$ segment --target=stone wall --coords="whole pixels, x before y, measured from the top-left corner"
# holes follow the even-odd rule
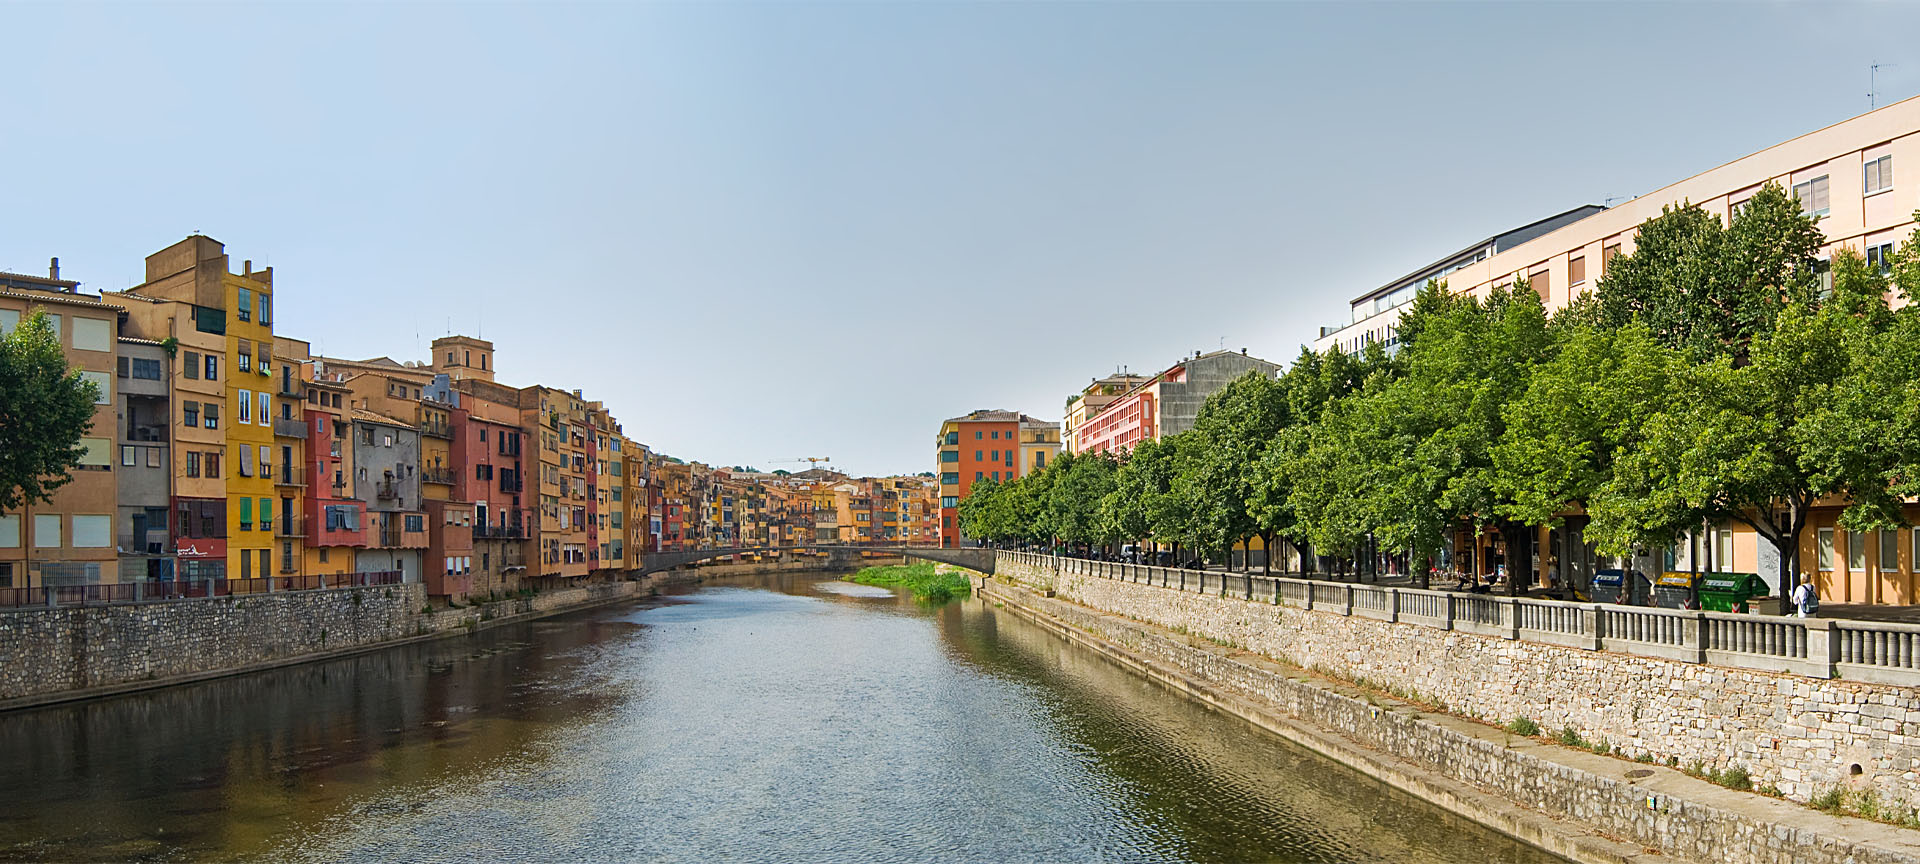
[[[648,592],[653,585],[688,578],[676,572],[643,582],[631,581],[595,584],[455,609],[429,609],[422,584],[284,592],[127,605],[0,611],[0,708],[22,707],[62,699],[182,682],[313,659],[631,598]]]
[[[1061,625],[1064,634],[1096,645],[1147,673],[1424,799],[1579,863],[1669,860],[1731,864],[1885,864],[1920,861],[1920,847],[1901,829],[1826,816],[1787,803],[1725,790],[1671,771],[1639,770],[1639,765],[1522,738],[1517,740],[1471,723],[1381,704],[1350,688],[1333,686],[1228,647],[1205,644],[1120,616],[1131,612],[1102,612],[1066,602],[1071,585],[1054,600],[988,583],[985,596]],[[1204,613],[1188,619],[1204,627],[1219,620]],[[1148,610],[1151,601],[1134,605],[1135,610],[1180,614],[1186,610]],[[1118,582],[1127,589],[1175,592]],[[1022,566],[1020,580],[1042,575]],[[1305,721],[1305,725],[1272,718],[1276,714]],[[1183,595],[1206,604],[1208,596]],[[1000,576],[1012,575],[1003,559]]]
[[[1751,773],[1755,786],[1771,785],[1800,802],[1834,787],[1874,789],[1886,800],[1920,807],[1920,702],[1910,688],[1722,667],[1539,644],[1189,592],[1084,575],[1064,574],[1002,555],[998,573],[1083,605],[1244,648],[1286,663],[1416,696],[1417,700],[1446,706],[1451,713],[1498,724],[1524,716],[1554,734],[1570,726],[1586,741],[1605,742],[1630,755],[1720,769],[1739,766]]]

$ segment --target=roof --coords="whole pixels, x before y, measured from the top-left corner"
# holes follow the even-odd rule
[[[160,347],[164,344],[160,341],[144,339],[135,337],[125,336],[118,336],[117,341],[122,343]]]
[[[412,429],[414,424],[407,421],[400,420],[372,411],[360,408],[354,408],[351,412],[352,418],[357,421],[376,422],[407,429]]]
[[[1551,232],[1607,209],[1600,205],[1586,204],[1490,236],[1433,260],[1402,276],[1387,282],[1356,297],[1351,302],[1356,304],[1385,293],[1427,272],[1443,266],[1450,261],[1481,249],[1491,246],[1494,254]]]
[[[1018,412],[993,409],[979,409],[960,417],[950,418],[944,422],[950,423],[967,422],[1015,422],[1023,424],[1036,423],[1049,423]]]
[[[28,283],[18,287],[38,287],[63,292],[70,292],[79,286],[79,282],[48,277],[0,271],[0,282]]]
[[[117,311],[120,307],[102,302],[97,298],[49,290],[45,292],[22,290],[7,290],[0,287],[0,296],[11,297],[31,302],[54,303]]]

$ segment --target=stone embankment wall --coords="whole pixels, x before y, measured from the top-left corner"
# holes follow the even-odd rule
[[[1727,790],[1678,773],[1510,735],[1468,721],[1374,699],[1364,691],[1322,680],[1231,646],[1212,644],[1192,627],[1185,634],[1065,600],[1068,592],[1056,589],[1056,599],[988,582],[982,595],[1031,615],[1071,639],[1085,642],[1159,680],[1432,803],[1581,864],[1671,861],[1727,864],[1910,864],[1920,860],[1920,838],[1916,832],[1818,813],[1787,802]],[[1014,577],[1022,582],[1039,574],[1023,569]],[[1010,576],[1002,560],[1000,576]]]
[[[1065,574],[1002,554],[997,573],[1089,607],[1243,648],[1289,664],[1412,696],[1418,701],[1445,706],[1449,712],[1499,725],[1524,716],[1552,734],[1569,727],[1588,742],[1605,742],[1626,754],[1723,770],[1736,766],[1748,770],[1756,787],[1772,785],[1799,802],[1832,788],[1871,789],[1894,806],[1920,807],[1920,695],[1911,688],[1757,671],[1539,644],[1178,590],[1085,575]]]

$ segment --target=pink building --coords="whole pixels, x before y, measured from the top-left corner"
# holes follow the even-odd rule
[[[1125,452],[1142,440],[1176,434],[1191,429],[1205,399],[1252,370],[1271,377],[1283,368],[1277,364],[1246,355],[1244,348],[1241,352],[1221,351],[1187,357],[1114,399],[1075,430],[1075,453]]]

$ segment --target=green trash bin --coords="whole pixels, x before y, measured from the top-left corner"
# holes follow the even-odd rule
[[[1755,573],[1709,573],[1702,576],[1699,589],[1702,608],[1708,611],[1745,613],[1749,611],[1749,603],[1752,598],[1768,595],[1769,590],[1765,582]]]

